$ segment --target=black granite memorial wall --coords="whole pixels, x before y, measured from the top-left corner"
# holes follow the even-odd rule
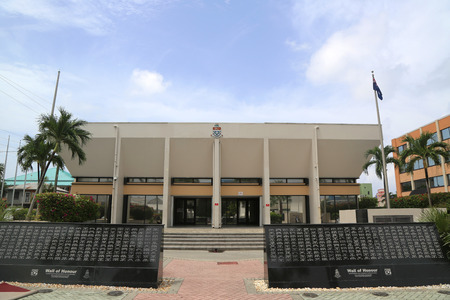
[[[399,286],[408,286],[450,283],[450,263],[443,253],[441,240],[433,223],[397,223],[395,224],[334,224],[312,225],[265,225],[265,279],[270,287],[291,288],[317,287],[322,288],[348,287]]]
[[[86,223],[51,223],[29,222],[0,222],[0,281],[38,282],[47,283],[99,285],[127,286],[134,287],[157,287],[162,278],[163,251],[162,247],[163,225],[96,224]]]

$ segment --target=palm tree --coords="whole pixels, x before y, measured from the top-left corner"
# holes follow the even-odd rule
[[[386,191],[385,180],[383,180],[383,165],[382,152],[379,147],[375,147],[370,149],[365,152],[365,157],[366,159],[370,158],[363,166],[362,168],[366,175],[368,173],[368,169],[371,165],[375,165],[375,170],[377,177],[383,181],[384,190]],[[388,145],[384,147],[386,167],[390,162],[397,166],[400,166],[400,161],[393,157],[388,157],[392,153],[396,153],[396,150],[392,146]]]
[[[39,122],[39,130],[38,139],[43,139],[47,144],[51,146],[46,163],[42,167],[42,172],[39,178],[38,186],[38,190],[40,189],[45,179],[45,175],[50,165],[56,161],[63,162],[59,155],[64,145],[72,155],[72,158],[78,157],[79,164],[82,164],[86,159],[86,155],[82,148],[90,139],[91,133],[82,128],[88,123],[85,121],[72,118],[72,114],[61,108],[59,109],[60,115],[57,119],[53,115],[47,114],[41,115]],[[28,220],[34,205],[35,197],[33,197],[27,217]],[[63,164],[59,164],[60,167]]]
[[[434,141],[434,133],[424,132],[416,139],[415,139],[408,135],[403,140],[403,142],[407,142],[409,146],[400,155],[401,160],[405,165],[405,171],[410,172],[414,171],[414,164],[422,159],[425,173],[425,180],[429,203],[429,207],[432,207],[430,188],[428,173],[429,160],[432,160],[437,165],[441,163],[440,156],[447,162],[449,158],[450,145],[444,142]],[[407,158],[409,162],[406,162]]]

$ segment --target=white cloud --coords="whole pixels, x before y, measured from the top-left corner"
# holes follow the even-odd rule
[[[132,87],[132,95],[150,95],[164,92],[172,83],[165,81],[162,75],[156,72],[151,72],[151,71],[135,69],[132,74],[130,80]]]
[[[132,1],[122,0],[94,0],[72,1],[31,0],[2,0],[0,3],[0,9],[4,10],[10,13],[24,16],[39,21],[35,29],[44,30],[59,28],[58,26],[67,27],[80,28],[93,35],[104,35],[110,31],[114,23],[114,18],[124,18],[131,15],[143,15],[150,16],[156,9],[161,9],[172,4],[175,0],[136,0]]]

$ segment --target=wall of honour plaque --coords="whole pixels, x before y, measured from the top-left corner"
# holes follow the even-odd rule
[[[0,281],[38,282],[47,283],[105,285],[139,287],[157,287],[162,278],[163,251],[161,246],[163,234],[163,225],[98,224],[92,223],[51,223],[29,222],[0,222]]]
[[[265,277],[270,287],[291,288],[315,287],[326,288],[341,287],[408,286],[450,283],[450,262],[444,255],[439,235],[433,223],[389,223],[384,224],[333,224],[311,225],[265,225]]]

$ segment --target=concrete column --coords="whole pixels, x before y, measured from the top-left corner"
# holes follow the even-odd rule
[[[310,194],[309,198],[310,210],[310,220],[311,224],[321,224],[320,195],[319,172],[318,142],[318,136],[319,126],[315,126],[313,134],[312,142],[311,161],[311,168],[309,182]]]
[[[263,210],[262,217],[262,224],[270,224],[270,172],[269,149],[269,139],[264,137],[263,162],[263,195],[262,212]]]
[[[171,181],[170,174],[170,143],[171,141],[169,137],[165,138],[164,161],[163,196],[163,216],[162,221],[165,227],[172,227],[173,223],[172,216],[173,218],[172,205],[172,198],[170,194]]]
[[[212,228],[220,228],[221,226],[221,182],[220,161],[221,163],[220,154],[220,139],[214,139],[213,152],[213,188],[212,211]]]
[[[122,223],[123,201],[123,178],[121,175],[120,162],[121,144],[121,140],[119,127],[116,123],[114,126],[116,135],[115,140],[115,152],[114,156],[113,177],[112,205],[111,208],[111,224],[118,224]]]

